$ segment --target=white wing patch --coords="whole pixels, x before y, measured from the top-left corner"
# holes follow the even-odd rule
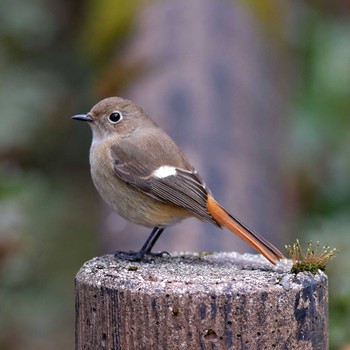
[[[177,173],[176,168],[171,166],[162,166],[160,167],[154,171],[153,171],[152,175],[158,178],[165,178],[169,176],[175,176]]]

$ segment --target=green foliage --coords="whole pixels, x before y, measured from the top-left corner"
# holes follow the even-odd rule
[[[330,286],[330,349],[338,349],[350,342],[349,334],[344,326],[349,318],[349,312],[339,312],[338,306],[341,300],[349,300],[348,304],[343,310],[350,310],[350,286],[345,277],[350,272],[347,258],[350,247],[350,222],[347,218],[350,211],[350,188],[349,184],[350,172],[350,117],[350,68],[349,64],[350,54],[350,26],[347,13],[337,13],[340,9],[338,2],[318,4],[319,6],[305,6],[303,10],[304,19],[298,28],[298,40],[294,48],[299,52],[300,62],[303,72],[294,107],[291,137],[291,154],[295,157],[289,157],[290,167],[297,174],[298,204],[302,215],[299,234],[306,238],[329,241],[341,248],[342,253],[329,266],[328,271]]]
[[[104,58],[112,51],[114,50],[130,31],[137,11],[140,6],[141,2],[140,0],[129,1],[130,0],[102,0],[104,1],[89,0],[87,3],[82,29],[81,45],[84,52],[86,52],[93,61],[99,61]]]
[[[64,5],[60,2],[40,0],[4,0],[1,5],[7,11],[0,11],[1,32],[0,41],[0,68],[1,78],[0,101],[1,108],[0,129],[0,277],[1,281],[0,300],[0,348],[6,350],[25,348],[30,349],[69,349],[74,347],[74,340],[71,334],[74,322],[74,298],[72,282],[76,272],[83,261],[96,252],[97,240],[94,234],[96,205],[92,201],[94,195],[88,177],[81,175],[87,173],[86,160],[75,156],[85,140],[72,130],[69,116],[81,108],[82,100],[75,92],[76,77],[81,74],[79,92],[88,79],[89,73],[76,59],[73,39],[64,27],[69,24],[70,1]],[[62,21],[64,16],[68,22]]]

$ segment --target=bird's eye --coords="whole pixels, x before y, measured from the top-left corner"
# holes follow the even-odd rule
[[[114,124],[118,123],[119,122],[123,119],[122,113],[118,111],[114,111],[116,112],[111,113],[109,117],[109,121]]]

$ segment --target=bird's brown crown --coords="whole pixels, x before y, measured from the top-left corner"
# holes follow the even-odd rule
[[[130,133],[138,127],[142,126],[144,127],[148,125],[154,125],[153,121],[145,114],[141,108],[129,100],[118,97],[111,97],[102,100],[95,105],[88,114],[92,119],[90,125],[94,133],[94,137],[108,136],[112,133],[116,133],[122,135],[126,135]]]

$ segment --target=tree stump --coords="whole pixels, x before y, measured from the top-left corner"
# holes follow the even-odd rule
[[[130,262],[115,259],[113,254],[95,258],[85,263],[76,276],[76,349],[119,349],[123,350],[194,349],[328,349],[328,303],[327,276],[319,271],[315,276],[309,273],[290,274],[290,261],[281,262],[276,268],[259,255],[231,253],[202,254],[174,254],[144,263]]]

